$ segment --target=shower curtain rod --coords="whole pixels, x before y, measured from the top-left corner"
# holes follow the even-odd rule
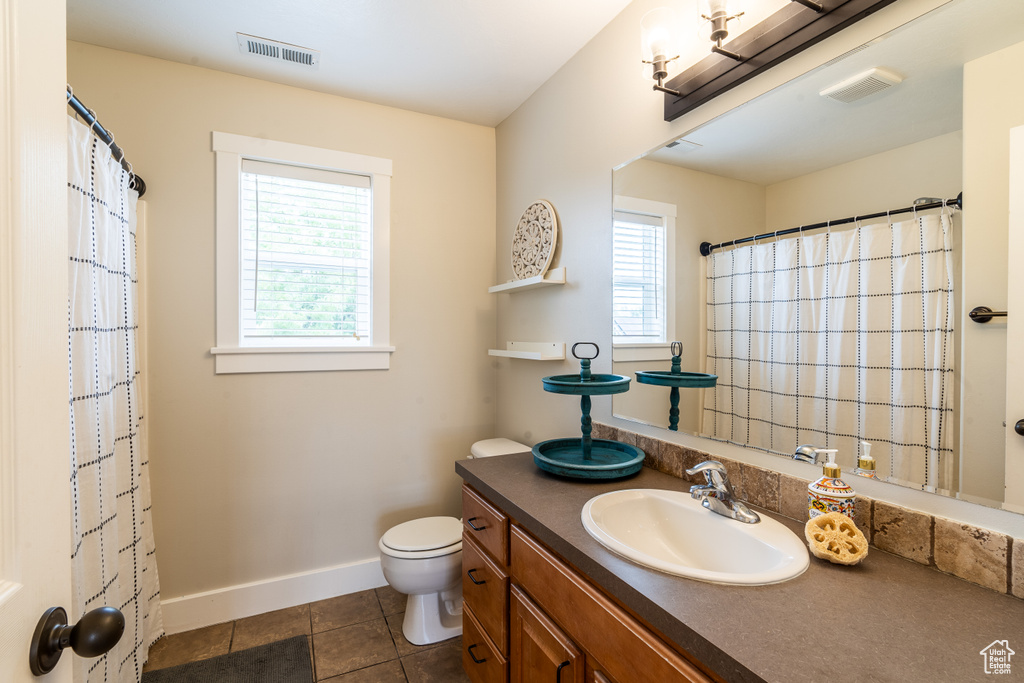
[[[138,191],[140,198],[146,193],[146,185],[144,180],[133,172],[131,164],[125,158],[124,151],[115,143],[113,135],[100,124],[92,110],[85,106],[74,94],[69,84],[67,90],[67,103],[84,121],[101,141],[108,145],[114,157],[130,175],[130,187]]]
[[[851,223],[858,221],[890,216],[896,214],[933,209],[948,206],[962,209],[962,191],[956,198],[923,203],[909,207],[859,216],[852,217],[766,233],[725,242],[713,245],[707,241],[700,244],[700,254],[707,257],[713,250],[723,247],[736,245],[753,241],[816,229]]]

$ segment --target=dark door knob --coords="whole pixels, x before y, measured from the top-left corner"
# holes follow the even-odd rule
[[[102,607],[88,612],[74,626],[68,625],[67,612],[61,607],[53,607],[45,612],[38,623],[30,647],[30,668],[34,675],[41,676],[52,670],[59,660],[64,649],[69,646],[78,655],[84,657],[95,657],[106,653],[116,645],[124,632],[125,622],[123,614],[117,609],[110,607]]]
[[[1024,436],[1024,419],[1022,419],[1017,421],[1014,428],[1016,433],[1020,435]]]

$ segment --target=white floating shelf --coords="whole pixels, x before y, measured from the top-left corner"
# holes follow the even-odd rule
[[[490,293],[496,293],[506,291],[523,291],[553,285],[562,285],[566,283],[566,271],[565,266],[549,271],[545,274],[519,280],[516,280],[487,288]]]
[[[494,356],[532,360],[565,360],[565,342],[517,342],[511,341],[506,344],[506,350],[492,349],[488,351],[489,355]]]

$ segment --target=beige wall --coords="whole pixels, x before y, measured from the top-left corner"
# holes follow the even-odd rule
[[[704,259],[699,252],[700,242],[717,243],[738,235],[755,234],[764,231],[765,189],[758,185],[644,159],[640,159],[616,170],[613,177],[614,194],[672,204],[677,207],[675,246],[675,332],[673,339],[683,343],[682,370],[687,371],[705,371],[705,327]],[[668,424],[669,388],[633,385],[630,391],[612,397],[614,413],[663,426]],[[696,389],[682,389],[680,393],[680,431],[698,432],[704,393]],[[615,362],[613,372],[633,377],[636,370],[670,369],[670,360],[658,362]]]
[[[148,215],[149,415],[154,521],[164,599],[378,557],[377,539],[390,525],[424,514],[458,514],[460,501],[453,462],[466,456],[472,441],[495,435],[494,371],[485,352],[494,342],[496,300],[485,289],[494,283],[495,143],[492,129],[76,43],[69,43],[68,78],[83,101],[98,112],[150,188],[144,200]],[[391,216],[391,342],[396,348],[389,371],[216,375],[210,349],[214,344],[214,164],[210,132],[215,130],[388,158],[394,161]]]
[[[1019,87],[1024,56],[1024,42],[965,64],[964,72],[964,193],[965,197],[963,262],[964,282],[964,312],[982,304],[994,310],[1007,310],[1007,263],[1010,196],[1009,187],[1009,128],[1024,125],[1024,91]],[[961,425],[965,492],[986,499],[1002,500],[1004,495],[1003,458],[991,456],[1005,451],[1006,365],[1002,362],[1008,350],[1005,319],[997,319],[985,324],[976,324],[964,318],[964,348],[970,351],[961,358],[964,402],[978,408],[971,414],[965,414]],[[1013,415],[1009,427],[1021,416]]]
[[[957,131],[770,185],[766,189],[766,226],[769,231],[826,221],[830,219],[880,212],[893,208],[910,206],[917,197],[955,198],[962,190],[962,133]]]
[[[589,339],[608,344],[610,337],[610,291],[611,169],[790,79],[940,5],[944,0],[900,0],[844,31],[671,123],[663,122],[663,100],[640,75],[636,60],[637,31],[644,13],[658,4],[655,0],[637,0],[629,6],[497,129],[498,168],[497,237],[498,280],[509,279],[507,255],[516,219],[528,203],[539,196],[552,201],[562,221],[560,265],[567,266],[569,285],[499,298],[498,341],[512,339],[570,341]],[[539,380],[545,375],[576,371],[572,359],[562,363],[499,362],[498,370],[498,430],[501,435],[527,442],[575,434],[579,406],[565,397],[544,393]],[[866,481],[860,485],[866,495],[996,529],[1024,533],[1024,518],[916,491]],[[672,438],[679,443],[810,478],[813,468],[807,465],[680,434]],[[594,400],[594,417],[645,433],[665,435],[660,431],[611,418],[610,398]],[[610,355],[605,351],[595,363],[596,372],[610,369]]]

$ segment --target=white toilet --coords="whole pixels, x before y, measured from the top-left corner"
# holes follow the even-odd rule
[[[408,596],[403,626],[403,635],[412,644],[423,645],[451,638],[462,633],[462,584],[461,579],[462,521],[452,517],[426,517],[405,522],[388,530],[379,541],[381,565],[386,581],[396,590]],[[482,440],[472,445],[470,459],[531,451],[528,446],[503,438]]]

